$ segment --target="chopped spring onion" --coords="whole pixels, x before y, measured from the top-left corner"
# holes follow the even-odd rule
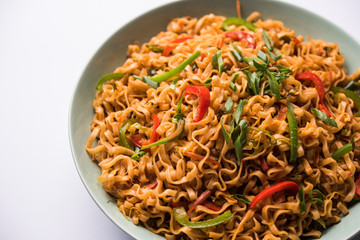
[[[141,150],[142,150],[156,146],[163,144],[165,144],[177,139],[178,138],[180,137],[184,130],[185,124],[185,120],[181,119],[180,119],[178,125],[177,124],[177,129],[169,136],[153,143],[146,145],[142,146]]]
[[[246,204],[251,204],[251,201],[243,195],[241,194],[233,194],[234,198],[239,201],[244,202]]]
[[[288,102],[287,103],[287,108],[288,106],[287,113],[286,112],[289,127],[290,143],[290,161],[291,163],[296,162],[297,158],[298,138],[298,129],[297,122],[295,116],[293,112],[293,108],[292,103]]]
[[[219,50],[213,55],[212,60],[212,64],[214,69],[218,69],[219,73],[222,73],[224,71],[225,67],[225,64],[224,66],[222,57],[221,53],[221,50]]]
[[[96,85],[96,89],[98,90],[102,90],[103,84],[108,81],[113,80],[118,80],[122,78],[126,74],[124,73],[112,73],[105,75],[99,79]]]
[[[234,117],[236,124],[239,124],[240,122],[240,118],[243,111],[245,105],[248,101],[248,99],[241,99],[239,103],[235,109]]]
[[[238,164],[240,165],[242,158],[243,151],[243,147],[246,145],[247,139],[247,123],[245,120],[241,120],[239,124],[241,130],[240,135],[237,136],[234,142],[234,146],[236,155],[237,156]]]
[[[242,26],[242,25],[246,27],[251,31],[256,31],[254,30],[258,27],[252,23],[244,19],[235,17],[230,17],[232,18],[228,18],[222,23],[222,27],[225,31],[229,31],[233,30],[233,27],[230,27],[230,25]]]
[[[300,214],[304,214],[302,213],[306,212],[307,204],[306,206],[305,197],[304,191],[302,187],[300,187],[298,193],[300,204]]]
[[[348,143],[350,144],[347,144],[342,147],[332,154],[331,157],[336,160],[339,160],[341,157],[350,152],[353,150],[353,146],[352,143]]]
[[[181,72],[186,66],[190,64],[200,55],[200,51],[197,51],[193,54],[187,59],[179,65],[170,71],[162,74],[156,75],[150,78],[150,80],[151,80],[158,83],[164,81]]]
[[[129,144],[126,138],[125,134],[128,128],[135,123],[139,123],[139,120],[135,119],[129,119],[123,123],[120,128],[119,133],[119,139],[121,146],[125,147],[132,150],[132,148]]]
[[[316,116],[325,123],[337,128],[338,128],[338,127],[337,123],[333,120],[329,118],[329,116],[325,113],[315,108],[312,108],[312,111],[314,114]]]
[[[175,90],[176,83],[177,83],[179,78],[177,77],[175,77],[169,88],[172,90]]]
[[[225,112],[228,113],[232,110],[234,102],[233,101],[231,97],[230,96],[225,104],[224,109],[225,107]]]

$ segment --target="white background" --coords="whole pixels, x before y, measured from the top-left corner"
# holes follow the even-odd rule
[[[167,0],[133,0],[129,1],[117,0],[66,0],[60,1],[38,0],[27,1],[23,0],[0,0],[0,138],[0,239],[85,239],[90,240],[108,239],[132,239],[109,220],[93,201],[80,180],[73,162],[68,137],[68,115],[71,98],[78,79],[90,58],[105,40],[125,23],[150,9],[171,1]],[[333,1],[325,0],[287,0],[322,16],[341,27],[360,42],[359,13],[360,1],[352,0]]]

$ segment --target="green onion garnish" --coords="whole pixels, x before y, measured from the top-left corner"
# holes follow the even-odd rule
[[[293,107],[291,103],[289,102],[287,102],[287,108],[288,106],[287,113],[286,112],[289,127],[290,143],[290,160],[289,160],[291,163],[296,162],[297,158],[298,138],[298,128],[296,119],[293,111]]]
[[[122,78],[126,74],[124,73],[112,73],[105,75],[99,79],[96,85],[96,89],[98,90],[102,90],[103,84],[108,81],[113,80],[118,80]]]
[[[186,66],[190,64],[200,55],[200,51],[197,51],[187,59],[179,65],[170,71],[162,74],[156,75],[149,79],[155,82],[159,82],[164,81],[181,72]]]
[[[341,157],[350,152],[353,150],[353,146],[352,143],[348,143],[350,144],[347,144],[342,147],[332,154],[331,157],[336,160],[339,160]]]
[[[312,108],[312,111],[314,114],[316,116],[325,123],[337,128],[338,128],[338,127],[337,123],[333,120],[329,118],[327,114],[315,108]]]

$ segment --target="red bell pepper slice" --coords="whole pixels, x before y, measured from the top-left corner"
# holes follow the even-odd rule
[[[294,182],[290,181],[285,181],[275,184],[275,185],[265,189],[260,192],[252,201],[250,207],[250,209],[254,208],[259,202],[268,197],[272,195],[277,192],[285,190],[289,190],[292,195],[296,195],[299,190],[299,189],[298,185]]]
[[[170,44],[167,45],[164,49],[162,53],[163,56],[169,56],[172,50],[175,48],[176,44],[177,43],[181,43],[189,39],[192,39],[192,37],[184,37],[182,38],[181,38],[171,41]]]
[[[230,38],[235,41],[239,41],[245,44],[247,47],[255,49],[256,47],[256,42],[254,36],[250,34],[245,32],[239,31],[229,31],[231,32],[226,32],[225,35],[226,37]]]
[[[194,202],[187,212],[187,215],[191,215],[189,214],[194,210],[197,205],[201,204],[210,196],[211,192],[210,190],[207,190],[203,192]]]
[[[159,137],[159,135],[156,131],[160,124],[159,121],[159,119],[156,114],[152,113],[153,124],[152,131],[151,135],[149,140],[144,139],[139,135],[133,135],[131,138],[132,142],[138,147],[140,148],[143,146],[157,141]],[[145,149],[145,151],[148,151],[150,149]]]
[[[193,86],[189,85],[191,86],[187,86],[184,93],[184,96],[189,95],[194,95],[198,96],[199,100],[199,103],[197,111],[194,117],[193,122],[198,122],[203,118],[207,111],[210,104],[210,93],[208,88],[201,86]]]
[[[157,188],[155,187],[159,184],[158,183],[156,179],[155,181],[146,186],[146,188],[151,189]]]
[[[205,206],[206,207],[211,210],[216,211],[220,211],[222,208],[218,206],[213,203],[208,201],[204,201],[201,205]]]
[[[203,160],[204,158],[204,156],[191,152],[183,152],[183,155],[191,158],[199,160]],[[222,168],[221,164],[215,159],[209,156],[205,161],[212,163],[218,166],[219,170]]]
[[[324,99],[325,91],[324,86],[322,81],[316,74],[309,72],[302,72],[304,73],[300,73],[295,76],[295,79],[300,80],[309,80],[313,82],[318,93],[319,97],[319,110],[323,111],[324,112],[325,112],[330,118],[331,114],[324,104]]]
[[[360,174],[358,178],[355,182],[356,188],[356,192],[359,196],[360,194]]]

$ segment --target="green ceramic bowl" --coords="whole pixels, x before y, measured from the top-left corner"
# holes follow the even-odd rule
[[[125,61],[128,44],[135,40],[146,41],[159,32],[165,29],[170,18],[186,16],[199,17],[211,13],[227,16],[235,16],[234,0],[192,0],[190,1],[178,1],[153,10],[137,18],[126,25],[119,30],[105,42],[89,62],[78,83],[74,93],[71,105],[69,120],[69,130],[70,140],[74,161],[83,183],[94,200],[106,215],[120,228],[136,239],[165,239],[152,233],[143,227],[134,225],[121,214],[114,203],[108,203],[110,197],[103,189],[101,184],[97,181],[97,177],[100,173],[99,167],[93,163],[85,150],[85,145],[90,133],[89,126],[93,117],[92,101],[96,94],[95,85],[98,79],[105,74],[111,72]],[[359,66],[360,45],[341,29],[318,16],[305,10],[282,2],[266,0],[242,0],[242,14],[246,16],[254,11],[259,11],[264,19],[270,18],[283,21],[287,27],[304,36],[310,35],[314,39],[321,39],[331,42],[337,42],[340,46],[341,51],[346,57],[345,65],[349,73],[353,73]],[[360,216],[360,203],[351,208],[349,214],[339,223],[326,230],[322,238],[324,240],[331,240],[346,239],[353,236],[359,231],[360,225],[357,220]]]

